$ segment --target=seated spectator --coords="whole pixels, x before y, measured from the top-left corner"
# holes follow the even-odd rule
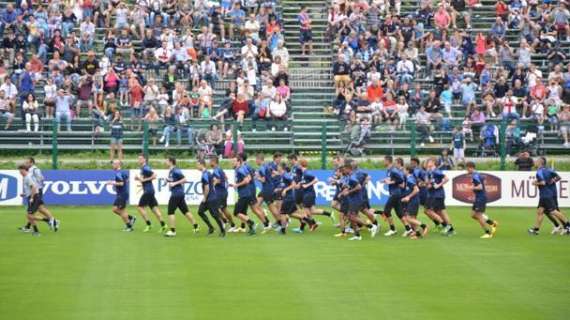
[[[350,70],[349,66],[341,55],[339,55],[336,62],[334,63],[333,64],[333,71],[335,86],[338,87],[340,86],[340,83],[342,83],[346,86],[351,80],[349,74],[349,70]]]
[[[565,104],[559,113],[558,115],[559,127],[560,133],[564,141],[563,146],[567,148],[570,148],[570,144],[569,140],[570,134],[570,105]]]
[[[241,133],[238,130],[238,135],[236,140],[238,144],[234,144],[232,133],[232,132],[228,130],[225,135],[226,136],[224,144],[224,150],[223,157],[226,158],[231,158],[235,156],[236,155],[243,155],[245,151],[245,144]]]
[[[29,93],[27,97],[22,106],[23,111],[26,124],[26,131],[31,133],[31,125],[33,121],[34,127],[34,132],[38,132],[39,130],[38,102],[36,100],[33,94]]]
[[[214,147],[216,154],[223,154],[224,148],[224,136],[222,130],[220,130],[219,126],[215,124],[211,124],[209,129],[206,135],[206,142]]]
[[[11,111],[10,103],[9,99],[6,98],[5,93],[3,89],[0,89],[0,118],[6,119],[6,123],[4,127],[4,130],[8,130],[10,127],[12,123],[14,116],[12,112]]]
[[[171,107],[167,107],[162,117],[162,119],[164,123],[163,133],[160,139],[159,140],[160,143],[164,143],[164,148],[168,148],[170,144],[170,135],[176,131],[177,123],[175,114]]]
[[[72,95],[69,92],[59,88],[55,101],[56,108],[55,113],[55,118],[59,130],[59,125],[63,119],[67,120],[66,121],[67,131],[71,131],[72,110],[71,110],[74,99]]]
[[[518,120],[512,120],[508,125],[505,131],[506,149],[506,154],[508,155],[512,155],[514,150],[521,144],[521,130],[518,124]]]
[[[149,135],[153,142],[153,146],[156,145],[156,136],[157,136],[160,119],[160,117],[157,112],[155,108],[151,106],[148,111],[143,120],[148,126]],[[165,113],[168,106],[165,106],[164,110],[164,114]]]
[[[530,153],[527,151],[522,151],[517,158],[514,163],[517,168],[518,171],[531,171],[534,166],[534,162],[532,158],[530,157]]]
[[[424,110],[426,109],[422,106],[418,111],[415,116],[416,116],[416,130],[420,133],[420,137],[419,141],[422,148],[425,144],[425,140],[428,139],[430,143],[435,142],[431,134],[431,115]]]
[[[272,131],[275,131],[276,125],[279,122],[287,120],[287,106],[285,102],[278,93],[272,100],[269,104],[268,114],[271,119],[272,123]],[[284,132],[288,130],[285,125]]]
[[[213,91],[212,89],[205,80],[201,80],[197,93],[198,92],[200,96],[200,102],[199,113],[201,118],[208,118],[212,115],[213,97]]]
[[[249,113],[249,101],[246,100],[244,95],[242,94],[238,94],[236,99],[232,102],[232,113],[240,125],[240,126],[243,125],[243,122],[245,118]]]
[[[398,124],[399,129],[401,129],[405,128],[409,115],[408,112],[409,107],[404,96],[399,96],[398,99],[397,107],[398,117]]]

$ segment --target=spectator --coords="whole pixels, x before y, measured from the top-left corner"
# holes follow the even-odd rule
[[[302,54],[303,56],[307,55],[311,55],[313,50],[312,35],[312,21],[310,17],[308,7],[302,4],[300,12],[298,16],[298,20],[300,24],[300,35],[299,39],[301,44]]]
[[[2,118],[6,119],[6,123],[4,127],[4,130],[8,130],[10,127],[12,123],[14,116],[10,109],[10,100],[8,99],[7,98],[3,89],[0,89],[0,118]]]
[[[56,108],[55,118],[58,126],[58,130],[62,119],[66,120],[67,131],[71,131],[71,124],[72,116],[71,109],[74,99],[72,95],[69,92],[59,88],[55,102]]]
[[[333,71],[335,86],[338,88],[341,84],[342,83],[345,87],[351,80],[349,74],[349,65],[345,62],[343,56],[339,55],[336,62],[333,65]]]
[[[249,111],[249,102],[244,98],[246,97],[242,94],[238,94],[236,99],[232,102],[232,113],[240,125],[240,126],[243,125],[244,120],[247,115],[248,115]]]
[[[521,152],[520,152],[518,157],[515,161],[514,163],[517,168],[518,171],[531,171],[534,165],[534,160],[530,157],[530,153],[527,151],[523,151]]]
[[[452,170],[454,166],[453,158],[449,156],[449,151],[446,147],[445,149],[443,149],[437,161],[437,167],[441,170]]]
[[[462,126],[458,126],[453,129],[452,135],[452,141],[453,153],[453,157],[457,163],[463,163],[465,160],[465,153],[466,139]],[[451,166],[453,166],[453,162],[451,162]]]
[[[157,112],[155,108],[151,106],[149,109],[148,113],[146,114],[144,118],[144,122],[148,124],[149,131],[149,135],[153,142],[153,146],[156,145],[156,137],[158,132],[158,128],[160,120],[160,117]],[[164,107],[164,112],[166,112],[166,108],[168,108],[168,106]]]
[[[272,100],[269,104],[268,113],[269,117],[271,117],[272,123],[272,131],[275,131],[276,125],[279,122],[287,120],[287,107],[285,102],[278,93]],[[287,131],[288,130],[286,126],[282,130]]]
[[[399,96],[397,106],[399,130],[405,128],[409,115],[408,112],[409,107],[404,96]]]
[[[560,133],[564,141],[563,146],[567,148],[570,148],[569,136],[570,136],[570,105],[565,104],[559,114],[558,113],[559,127]]]
[[[223,133],[220,129],[218,125],[214,124],[212,124],[209,129],[206,135],[206,140],[208,144],[213,145],[215,150],[217,154],[223,154],[224,146],[224,140]]]
[[[420,135],[420,145],[422,148],[425,144],[425,140],[428,139],[431,144],[435,141],[431,135],[431,114],[427,113],[423,105],[416,114],[416,128]]]
[[[26,99],[23,103],[22,109],[23,109],[26,125],[26,131],[31,133],[31,125],[33,121],[34,127],[34,132],[38,132],[39,130],[38,102],[36,100],[33,94],[29,93]]]
[[[177,126],[176,116],[173,111],[171,107],[168,106],[165,111],[162,118],[164,122],[164,126],[163,133],[160,139],[159,140],[160,143],[164,143],[164,148],[168,148],[170,144],[170,135],[176,131],[176,124]]]

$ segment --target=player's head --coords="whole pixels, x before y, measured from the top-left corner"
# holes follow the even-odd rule
[[[395,159],[396,165],[398,168],[403,168],[404,166],[404,162],[403,158],[399,157],[398,157]]]
[[[415,168],[419,166],[420,165],[420,161],[419,158],[415,157],[412,157],[410,160],[410,164]]]
[[[280,164],[282,160],[283,156],[283,154],[279,152],[275,152],[277,153],[274,153],[273,157],[273,161],[278,164]]]
[[[281,175],[285,173],[290,171],[290,170],[287,164],[283,162],[279,164],[278,169],[278,173]]]
[[[174,156],[171,156],[167,157],[166,161],[166,165],[170,167],[176,166],[176,158]]]
[[[237,168],[242,165],[244,161],[243,156],[239,155],[235,155],[232,161],[232,163],[234,168]]]
[[[18,169],[20,173],[22,176],[26,176],[28,173],[28,166],[25,164],[20,164],[18,167]]]
[[[342,174],[345,175],[349,175],[352,173],[353,169],[353,160],[346,160],[341,169]]]
[[[29,157],[26,159],[26,163],[25,164],[29,167],[33,166],[34,164],[35,166],[35,159],[33,157]]]
[[[120,160],[117,159],[113,160],[112,165],[112,166],[114,170],[118,170],[121,169],[122,163]]]
[[[405,166],[404,165],[403,169],[405,173],[405,174],[410,175],[412,174],[415,167],[411,164],[409,164]]]
[[[338,168],[339,168],[343,165],[344,161],[344,158],[340,155],[336,155],[333,159],[333,165]]]
[[[292,164],[297,164],[298,160],[298,159],[297,155],[293,154],[290,154],[288,157],[289,162]]]
[[[535,166],[539,168],[545,166],[546,162],[546,158],[544,157],[538,157],[535,161]]]
[[[255,160],[257,165],[259,166],[259,165],[263,164],[263,163],[265,159],[263,154],[262,153],[258,153],[256,156],[256,160]]]
[[[426,162],[426,168],[429,170],[433,170],[435,167],[435,159],[433,158],[429,158]]]
[[[212,168],[214,168],[218,166],[219,160],[217,156],[213,156],[209,157],[209,166]]]
[[[466,169],[470,174],[474,172],[476,168],[476,164],[472,161],[469,161],[465,164],[466,168]]]
[[[206,170],[206,163],[205,159],[201,158],[197,160],[197,168],[202,171],[205,170]]]
[[[386,155],[384,158],[384,164],[386,167],[390,167],[392,165],[393,161],[393,157],[390,155]]]
[[[350,164],[353,171],[358,169],[358,162],[356,160],[352,159],[349,161],[349,165]]]
[[[302,168],[307,169],[308,167],[308,160],[306,159],[301,159],[300,161],[299,159],[299,164]]]
[[[147,161],[144,154],[139,154],[139,155],[137,159],[139,165],[141,166],[145,165]]]

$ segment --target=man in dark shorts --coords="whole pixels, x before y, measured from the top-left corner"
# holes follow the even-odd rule
[[[296,154],[292,154],[288,156],[289,164],[294,181],[296,186],[294,192],[294,196],[296,205],[300,208],[302,208],[303,195],[303,191],[300,187],[300,183],[302,179],[303,172],[298,162],[298,158]]]
[[[264,201],[276,221],[279,221],[279,208],[276,202],[276,197],[275,193],[276,183],[277,182],[274,178],[277,174],[277,170],[278,162],[275,161],[280,161],[279,157],[273,161],[265,163],[263,154],[257,154],[256,157],[256,163],[259,167],[256,173],[256,178],[262,185],[261,191],[257,198],[257,203],[260,207]]]
[[[351,224],[354,234],[349,240],[352,241],[358,241],[362,240],[360,232],[361,226],[366,226],[369,230],[373,238],[377,232],[378,227],[372,224],[367,224],[361,221],[358,216],[362,208],[362,187],[357,178],[353,173],[353,165],[351,161],[345,161],[342,169],[344,177],[342,180],[342,190],[339,196],[341,203],[341,210],[344,212]],[[345,230],[341,231],[345,233]]]
[[[128,201],[129,197],[128,184],[128,173],[121,169],[122,164],[120,160],[114,160],[112,164],[114,172],[114,180],[107,183],[109,185],[113,185],[116,193],[116,197],[113,206],[112,211],[122,219],[125,224],[123,231],[128,232],[134,231],[133,227],[137,217],[131,216],[127,213],[126,208]]]
[[[384,207],[384,217],[391,217],[391,212],[393,209],[406,228],[406,234],[411,230],[403,218],[403,211],[401,202],[402,190],[405,186],[405,178],[402,172],[393,162],[393,156],[384,156],[384,163],[387,168],[386,177],[383,182],[388,186],[389,197]],[[396,235],[397,231],[392,227],[384,235],[388,237]]]
[[[406,178],[405,188],[403,192],[401,200],[405,219],[407,224],[411,226],[412,232],[408,234],[411,239],[417,239],[426,235],[429,227],[417,219],[417,216],[419,209],[420,202],[419,197],[420,190],[416,179],[413,173],[414,168],[411,164],[404,167],[405,180]]]
[[[233,164],[235,175],[235,182],[229,186],[237,189],[238,196],[238,200],[234,208],[234,216],[238,217],[240,220],[248,226],[250,235],[255,235],[255,223],[247,216],[248,208],[255,200],[255,196],[250,185],[252,178],[250,171],[244,164],[244,160],[241,155],[237,155],[233,160]]]
[[[302,47],[302,55],[311,55],[313,50],[312,35],[312,28],[311,23],[312,23],[307,6],[303,5],[302,4],[300,12],[298,16],[298,20],[300,24],[300,35],[299,40]]]
[[[278,171],[278,175],[281,176],[281,182],[276,188],[280,195],[282,203],[280,209],[280,217],[279,221],[280,225],[280,230],[281,234],[286,234],[286,231],[288,223],[288,217],[294,214],[297,210],[294,195],[294,179],[289,169],[285,163],[280,163],[277,169]]]
[[[424,213],[431,219],[434,224],[436,229],[440,231],[442,227],[441,224],[444,221],[437,215],[432,213],[431,211],[427,210],[426,204],[427,202],[427,185],[426,181],[427,179],[427,175],[426,171],[421,163],[419,159],[414,157],[415,158],[411,158],[410,163],[413,168],[413,174],[417,184],[419,188],[419,203],[424,209]]]
[[[484,177],[475,170],[476,166],[475,163],[470,161],[466,163],[466,169],[469,175],[471,175],[472,183],[471,190],[474,192],[475,196],[474,202],[472,208],[472,218],[478,221],[485,233],[480,237],[483,239],[489,239],[495,236],[497,226],[497,222],[491,219],[485,214],[487,201]]]
[[[534,235],[538,235],[545,214],[550,215],[562,222],[566,230],[570,230],[570,224],[568,220],[557,208],[554,198],[553,189],[547,185],[552,181],[552,172],[548,170],[545,165],[546,163],[546,159],[542,157],[535,160],[535,166],[538,168],[536,174],[536,180],[532,183],[539,188],[539,203],[537,209],[537,217],[535,225],[528,230],[529,234]]]
[[[149,207],[159,221],[161,226],[160,233],[166,232],[167,227],[162,217],[155,195],[154,185],[152,181],[156,179],[156,175],[148,164],[145,156],[142,154],[138,156],[138,163],[140,167],[140,175],[135,176],[135,181],[139,181],[142,185],[143,193],[138,203],[137,209],[145,221],[146,226],[143,232],[149,232],[151,229],[151,222],[145,210],[146,207]]]
[[[301,159],[299,163],[302,173],[302,178],[300,182],[300,188],[303,194],[302,204],[304,212],[307,217],[311,217],[315,215],[322,215],[326,216],[330,218],[333,215],[329,212],[321,209],[316,208],[316,193],[314,187],[318,180],[308,169],[308,161],[305,159]],[[310,231],[314,231],[318,226],[318,224],[314,224],[310,226]],[[301,227],[295,232],[303,232],[305,225],[301,223]]]
[[[20,165],[18,169],[23,178],[23,192],[22,196],[26,205],[27,219],[31,227],[33,236],[40,236],[36,221],[41,219],[36,218],[35,214],[38,210],[42,202],[41,198],[39,196],[39,189],[35,181],[30,174],[26,165]]]
[[[549,167],[547,167],[550,177],[549,181],[547,182],[547,186],[551,189],[556,210],[557,210],[563,215],[564,215],[559,207],[558,200],[558,190],[556,185],[561,179],[560,175],[553,169]],[[551,234],[559,234],[563,235],[565,234],[570,235],[570,229],[564,227],[564,222],[558,219],[551,215],[547,215],[550,221],[554,224],[554,228],[552,229]]]
[[[164,234],[167,237],[176,237],[176,223],[175,214],[177,209],[179,209],[192,225],[195,233],[199,232],[199,226],[188,208],[185,198],[184,186],[186,182],[186,179],[181,170],[176,167],[176,160],[173,156],[166,159],[166,164],[169,169],[169,173],[167,181],[171,194],[168,204],[168,216],[170,229]]]
[[[361,212],[366,215],[369,220],[376,226],[378,226],[378,222],[375,215],[375,210],[371,207],[368,194],[367,186],[370,180],[370,176],[363,170],[359,169],[357,161],[351,160],[352,165],[353,169],[353,173],[359,182],[362,188],[361,192],[362,198],[362,203]]]
[[[220,182],[218,180],[214,179],[213,174],[208,171],[206,165],[205,160],[199,158],[197,166],[199,171],[201,171],[201,181],[203,193],[203,199],[200,204],[198,211],[199,216],[201,217],[208,227],[208,235],[212,234],[215,230],[205,212],[209,211],[210,215],[214,218],[220,230],[219,236],[224,238],[226,234],[223,223],[221,219],[221,215],[219,207],[220,203],[218,196],[215,190],[215,184]]]
[[[214,187],[214,191],[216,192],[218,202],[218,206],[222,219],[225,223],[229,223],[230,227],[226,232],[238,232],[232,216],[227,210],[228,190],[228,182],[227,177],[224,171],[219,166],[219,161],[217,156],[212,156],[209,160],[209,165],[212,170],[212,177],[216,182]]]
[[[445,200],[445,192],[443,187],[449,180],[441,170],[437,168],[435,158],[431,158],[427,160],[426,168],[427,166],[427,177],[426,181],[428,192],[426,200],[426,208],[430,213],[430,215],[438,215],[442,220],[441,224],[443,228],[441,232],[443,235],[450,236],[455,234],[455,230],[446,211]]]

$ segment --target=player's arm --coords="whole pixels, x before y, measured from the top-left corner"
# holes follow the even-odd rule
[[[412,190],[412,192],[407,196],[403,198],[402,197],[402,202],[409,202],[409,200],[419,193],[419,188],[416,184]]]
[[[449,178],[448,177],[444,175],[442,179],[442,182],[438,184],[434,185],[434,189],[438,189],[440,188],[449,181]]]
[[[237,188],[248,184],[251,182],[251,177],[250,175],[246,175],[244,179],[241,182],[233,184],[233,187]]]
[[[358,183],[354,186],[355,187],[351,189],[347,189],[346,193],[349,194],[351,194],[359,191],[363,188],[362,187],[360,183]]]
[[[213,179],[212,182],[213,180],[213,185],[218,185],[221,181],[218,177],[214,176],[213,175]]]
[[[306,184],[305,184],[301,186],[305,189],[310,187],[314,185],[318,182],[318,180],[315,176],[313,179],[313,180]]]
[[[209,184],[205,183],[201,184],[203,185],[203,197],[202,202],[205,202],[208,197],[210,191]]]
[[[32,184],[31,187],[31,193],[29,201],[32,202],[33,202],[33,200],[36,194],[38,194],[38,189],[36,185],[34,184]]]
[[[282,196],[285,196],[288,191],[294,189],[294,183],[291,183],[288,187],[284,188],[281,192]]]
[[[183,177],[183,178],[179,180],[174,182],[170,182],[170,186],[173,187],[181,184],[185,184],[187,181],[186,177]]]

